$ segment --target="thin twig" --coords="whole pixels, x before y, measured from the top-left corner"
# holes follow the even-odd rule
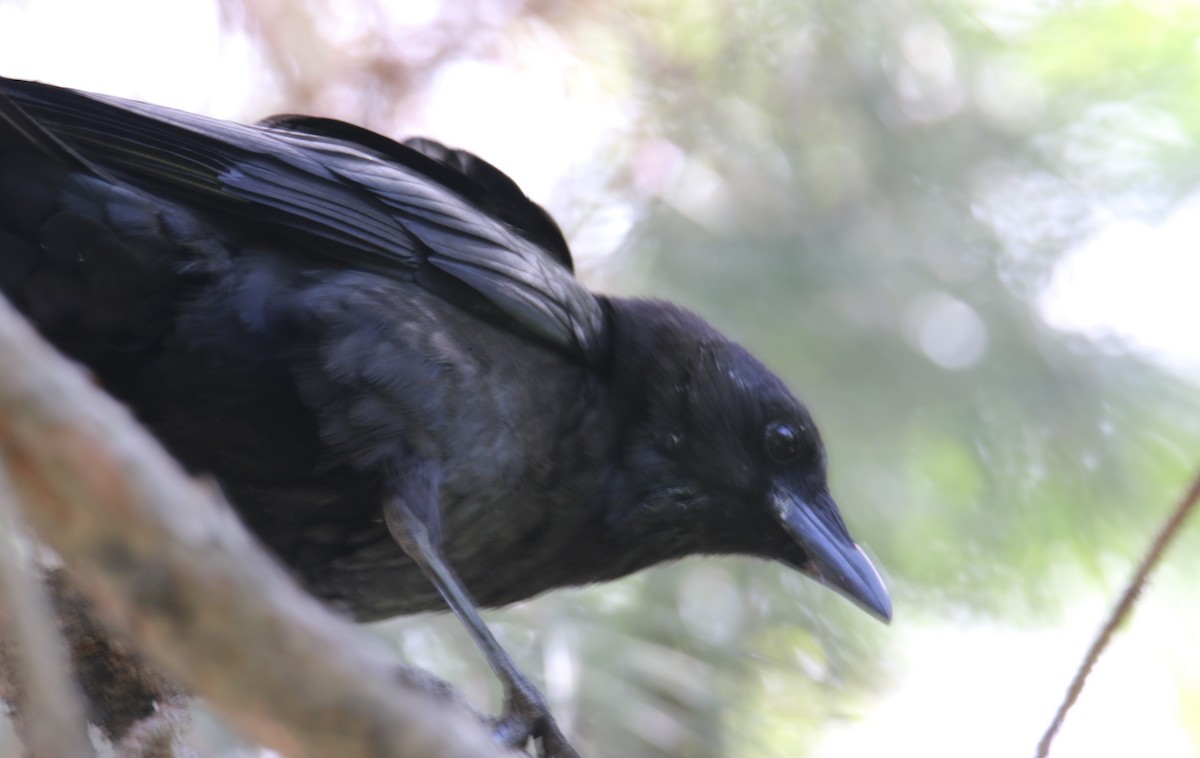
[[[1051,745],[1067,714],[1077,700],[1093,667],[1108,645],[1116,630],[1129,615],[1148,578],[1200,498],[1200,473],[1198,473],[1172,514],[1156,536],[1117,604],[1113,609],[1076,672],[1064,699],[1037,747],[1036,758],[1047,758]]]
[[[8,672],[16,695],[15,712],[28,756],[49,757],[94,755],[87,733],[87,724],[79,691],[70,671],[66,647],[54,620],[49,599],[34,573],[19,558],[19,534],[22,525],[7,469],[0,460],[0,589],[5,599],[3,607],[7,609],[5,626]]]

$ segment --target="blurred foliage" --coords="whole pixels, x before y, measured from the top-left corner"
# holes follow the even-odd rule
[[[933,0],[621,0],[614,2],[219,0],[227,24],[256,39],[277,90],[255,108],[333,114],[398,136],[420,121],[448,72],[471,61],[536,77],[557,66],[562,97],[596,118],[541,139],[534,162],[594,131],[601,135],[561,167],[545,201],[573,238],[585,277],[608,290],[682,301],[745,343],[789,380],[820,421],[831,453],[832,486],[853,531],[888,570],[898,621],[966,613],[1025,622],[1055,617],[1082,583],[1107,583],[1134,561],[1198,460],[1200,407],[1194,383],[1162,370],[1118,342],[1056,331],[1044,323],[1038,306],[1058,262],[1114,219],[1162,219],[1197,191],[1200,181],[1200,7],[1181,1]],[[805,755],[828,723],[854,718],[890,686],[889,631],[783,567],[743,560],[706,558],[659,569],[604,587],[561,592],[491,615],[501,637],[536,676],[588,755]],[[377,627],[411,659],[434,667],[484,702],[494,683],[451,618],[416,618]],[[498,135],[540,131],[513,94],[475,91]],[[1199,545],[1194,529],[1173,557],[1193,573]],[[1181,709],[1198,700],[1196,682],[1181,686]],[[521,159],[500,165],[523,181]]]

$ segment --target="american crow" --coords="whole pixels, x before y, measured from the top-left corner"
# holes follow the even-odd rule
[[[28,82],[0,79],[0,289],[62,350],[88,366],[189,468],[214,475],[249,526],[313,593],[362,620],[450,606],[468,628],[507,689],[497,736],[512,745],[539,736],[550,753],[572,754],[538,692],[489,633],[475,607],[512,603],[555,587],[603,581],[691,554],[744,554],[780,561],[835,589],[881,619],[891,618],[890,598],[874,568],[849,535],[826,486],[826,453],[810,414],[774,374],[695,315],[664,302],[592,294],[574,277],[569,249],[554,221],[499,170],[475,156],[422,139],[399,143],[346,123],[287,115],[249,127],[142,103]]]

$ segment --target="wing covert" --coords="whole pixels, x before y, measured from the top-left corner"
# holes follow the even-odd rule
[[[0,91],[49,133],[90,164],[133,185],[235,220],[238,232],[302,248],[309,259],[340,267],[359,268],[433,287],[446,276],[466,286],[438,292],[485,316],[490,311],[583,361],[596,361],[603,349],[604,317],[599,301],[573,276],[566,242],[546,212],[523,195],[513,181],[485,161],[425,139],[406,145],[339,121],[282,116],[257,126],[247,126],[148,104],[28,82],[0,79]]]

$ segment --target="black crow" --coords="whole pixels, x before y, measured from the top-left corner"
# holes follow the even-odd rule
[[[55,345],[88,367],[189,469],[213,475],[254,533],[314,594],[364,621],[450,606],[470,631],[506,687],[505,713],[497,722],[497,738],[515,745],[537,736],[550,753],[573,755],[536,689],[490,634],[475,607],[507,604],[553,588],[614,579],[649,566],[695,554],[741,554],[781,561],[841,593],[880,619],[891,618],[890,598],[875,569],[849,535],[826,485],[826,453],[810,413],[762,363],[696,316],[666,302],[609,297],[591,292],[575,278],[568,246],[554,221],[503,173],[474,155],[424,139],[397,142],[343,122],[287,115],[249,127],[138,102],[20,81],[0,80],[0,288]]]

